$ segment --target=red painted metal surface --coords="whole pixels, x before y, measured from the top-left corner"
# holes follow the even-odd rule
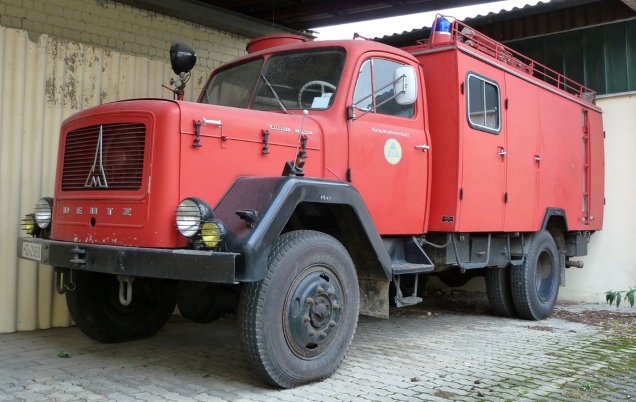
[[[231,64],[239,64],[252,57],[264,57],[300,49],[337,48],[347,52],[342,76],[330,108],[312,110],[304,117],[301,109],[260,111],[178,101],[140,100],[107,104],[80,112],[65,121],[62,130],[53,223],[52,239],[150,247],[183,247],[187,242],[176,230],[174,219],[177,204],[185,197],[199,197],[213,207],[234,181],[241,176],[280,176],[285,163],[296,156],[300,129],[308,135],[305,172],[307,176],[348,181],[361,193],[380,235],[406,235],[439,232],[514,232],[539,230],[547,208],[560,208],[567,214],[569,230],[597,230],[602,227],[604,165],[601,111],[589,100],[594,92],[538,65],[473,30],[468,34],[462,25],[454,21],[452,35],[402,50],[369,41],[309,42],[262,49]],[[116,123],[144,124],[146,133],[141,184],[138,190],[107,190],[94,187],[63,191],[61,187],[65,142],[69,132],[86,127]],[[366,61],[372,58],[393,61],[414,67],[418,76],[418,95],[412,118],[369,112],[355,119],[347,118],[347,107],[352,104],[358,75]],[[476,127],[468,112],[468,81],[498,90],[499,104],[483,111],[484,127]],[[125,153],[107,155],[114,166],[128,158]],[[94,150],[87,150],[93,161],[97,158]]]
[[[540,227],[547,208],[559,208],[565,210],[570,230],[597,230],[602,228],[604,160],[601,110],[590,101],[593,91],[543,67],[471,29],[468,41],[465,26],[456,21],[452,25],[452,38],[442,42],[433,38],[427,43],[405,49],[416,56],[421,62],[427,82],[427,96],[433,157],[431,200],[429,227],[430,231],[497,232],[537,231]],[[476,129],[469,124],[467,116],[467,78],[473,74],[488,79],[498,86],[500,93],[501,130],[496,133]],[[590,118],[585,140],[583,114]]]

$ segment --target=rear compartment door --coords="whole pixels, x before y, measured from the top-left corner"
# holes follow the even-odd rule
[[[506,78],[506,97],[504,102],[506,106],[507,150],[507,171],[506,184],[507,202],[505,207],[504,228],[506,232],[537,230],[537,226],[541,219],[539,215],[540,191],[541,145],[539,100],[538,91],[543,90],[507,73]]]
[[[483,73],[468,71],[464,85],[466,101],[466,123],[462,132],[462,176],[460,192],[460,221],[459,230],[467,232],[502,231],[505,200],[505,186],[506,162],[508,155],[506,145],[504,116],[502,112],[502,95],[505,84],[502,71],[490,69]]]

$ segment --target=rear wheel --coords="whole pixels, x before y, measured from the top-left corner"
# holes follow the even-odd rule
[[[162,294],[162,281],[157,279],[136,277],[132,285],[132,302],[127,306],[122,305],[119,300],[119,281],[115,275],[77,270],[68,275],[74,286],[73,290],[66,291],[67,305],[73,320],[78,328],[89,337],[104,343],[112,343],[143,339],[151,336],[161,329],[171,316],[175,308],[175,300]]]
[[[521,318],[532,320],[540,320],[548,317],[552,312],[557,299],[560,280],[559,254],[554,240],[551,234],[545,230],[534,234],[531,239],[527,254],[522,265],[512,267],[512,294],[515,307]]]
[[[323,233],[303,230],[283,234],[277,239],[270,252],[266,277],[261,281],[245,284],[240,297],[239,314],[243,343],[250,363],[266,381],[278,387],[289,388],[329,377],[343,360],[352,340],[357,324],[359,308],[359,293],[357,277],[353,263],[346,249],[334,238]]]
[[[234,289],[217,284],[201,282],[181,281],[178,286],[177,291],[177,304],[181,315],[185,318],[198,323],[209,323],[217,320],[221,318],[227,313],[235,308],[238,300],[238,292]]]
[[[509,266],[504,267],[488,267],[485,271],[486,290],[490,306],[494,314],[504,317],[512,317],[517,315],[512,296],[511,283],[511,270]]]

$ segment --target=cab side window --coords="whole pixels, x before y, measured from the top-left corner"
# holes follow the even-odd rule
[[[384,59],[376,58],[372,58],[364,62],[359,71],[358,78],[354,92],[353,103],[358,110],[378,113],[381,114],[405,117],[410,118],[414,116],[414,104],[404,105],[399,105],[394,98],[395,95],[393,86],[395,69],[404,65],[403,64]]]
[[[501,126],[500,103],[501,105],[499,87],[495,82],[473,74],[469,74],[467,79],[468,83],[468,90],[467,105],[468,121],[472,128],[492,133],[499,133]]]

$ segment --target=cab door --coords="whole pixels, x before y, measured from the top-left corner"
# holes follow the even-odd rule
[[[360,61],[356,83],[351,89],[348,125],[349,145],[348,177],[351,183],[362,195],[378,230],[382,234],[409,234],[422,233],[425,229],[429,183],[429,138],[425,128],[423,106],[423,85],[419,80],[422,75],[418,67],[413,64],[416,74],[418,94],[415,103],[399,104],[395,98],[394,85],[396,69],[411,64],[408,60],[403,60],[369,56]]]

